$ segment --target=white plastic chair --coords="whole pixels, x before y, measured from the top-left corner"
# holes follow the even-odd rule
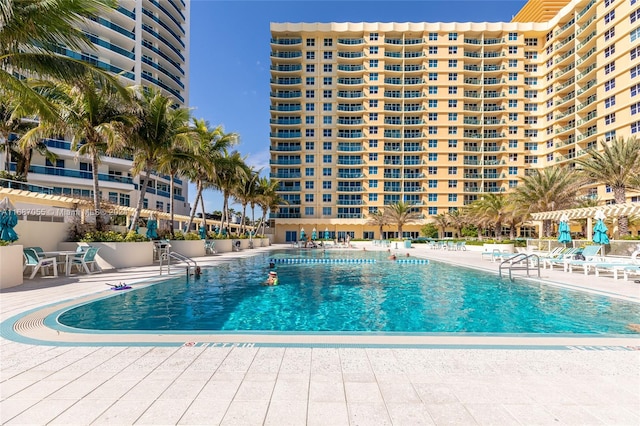
[[[39,269],[41,271],[41,275],[44,276],[44,269],[49,267],[53,267],[53,273],[54,277],[58,277],[57,266],[57,262],[56,258],[40,258],[37,253],[33,248],[23,248],[23,253],[25,260],[25,264],[23,268],[23,272],[30,265],[33,269],[29,279],[33,279]]]

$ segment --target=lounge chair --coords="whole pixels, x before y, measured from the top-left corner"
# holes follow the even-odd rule
[[[208,254],[214,254],[216,253],[215,246],[215,240],[206,240],[205,243],[205,253]]]
[[[44,269],[46,268],[53,267],[53,273],[54,277],[58,277],[57,266],[57,262],[56,258],[43,258],[39,257],[36,251],[32,248],[24,248],[23,253],[25,260],[23,271],[30,265],[33,269],[29,279],[33,279],[39,269],[41,271],[41,275],[44,276]]]
[[[628,280],[629,276],[633,274],[640,275],[640,259],[637,258],[640,256],[640,251],[635,251],[629,259],[618,259],[593,263],[594,270],[597,277],[603,272],[613,272],[613,278],[617,280],[619,277],[619,273],[622,272],[625,280]]]
[[[582,250],[579,248],[569,248],[560,252],[556,255],[552,257],[546,258],[541,259],[543,263],[543,270],[547,266],[552,270],[554,265],[562,265],[564,269],[565,260],[566,261],[570,259]]]
[[[585,258],[579,260],[574,258],[577,255],[574,255],[570,258],[565,259],[564,266],[565,271],[573,272],[573,268],[583,268],[585,276],[587,275],[596,262],[603,262],[604,258],[602,256],[598,256],[598,254],[603,247],[600,245],[590,245],[592,246],[587,246],[579,253]]]
[[[96,261],[95,257],[99,249],[98,247],[90,247],[83,252],[76,254],[71,260],[69,264],[69,268],[72,269],[75,265],[80,273],[82,267],[88,275],[94,273],[94,269],[97,269],[97,272],[103,272],[99,266]]]

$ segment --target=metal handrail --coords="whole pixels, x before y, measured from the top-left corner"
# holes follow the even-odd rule
[[[177,252],[173,252],[168,250],[162,253],[160,257],[160,275],[162,275],[163,265],[163,260],[167,261],[166,265],[167,267],[167,274],[170,274],[171,258],[178,260],[179,262],[183,262],[187,264],[186,271],[188,276],[192,268],[195,274],[198,266],[196,261],[189,257],[181,254]]]
[[[499,269],[499,276],[502,277],[502,273],[503,265],[509,270],[509,279],[513,281],[512,271],[517,270],[525,270],[528,278],[530,276],[530,272],[531,264],[530,259],[536,259],[535,266],[537,270],[537,275],[540,279],[540,259],[537,254],[533,254],[519,253],[514,256],[507,259],[501,262]],[[519,264],[523,266],[515,266]]]

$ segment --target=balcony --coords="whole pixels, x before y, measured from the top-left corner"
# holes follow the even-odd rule
[[[302,65],[298,64],[283,64],[279,65],[274,65],[270,66],[270,69],[274,71],[283,72],[297,72],[302,70]]]
[[[340,64],[336,67],[338,71],[351,72],[360,72],[364,70],[364,67],[361,65],[350,65]]]
[[[301,138],[301,132],[299,131],[282,131],[278,132],[271,132],[270,135],[271,138],[279,138],[283,139],[290,138]]]
[[[338,104],[337,109],[337,111],[346,112],[360,112],[364,110],[363,106],[362,105],[344,104]]]
[[[270,43],[272,44],[281,45],[298,45],[302,44],[302,38],[274,38],[276,39],[271,39]]]
[[[364,53],[362,52],[344,52],[338,51],[337,53],[337,57],[343,59],[359,59],[364,57]]]
[[[339,138],[350,138],[355,139],[362,138],[363,136],[363,132],[361,131],[338,131],[337,136]]]
[[[280,187],[276,190],[279,192],[297,192],[301,191],[301,186],[286,186],[284,187]]]
[[[302,122],[301,118],[293,117],[291,118],[286,118],[270,119],[270,124],[283,125],[300,125]]]
[[[295,159],[274,159],[270,160],[270,164],[275,165],[299,165],[301,164],[301,160],[302,159],[299,158]]]
[[[364,177],[365,176],[361,173],[357,172],[349,173],[342,172],[338,172],[336,175],[337,178],[342,179],[360,179]]]
[[[364,121],[362,121],[364,120],[359,118],[357,119],[352,119],[338,118],[335,122],[339,125],[362,125]]]
[[[349,98],[353,99],[358,98],[363,98],[364,96],[363,92],[361,91],[338,91],[337,93],[337,97],[340,98]]]
[[[302,148],[300,144],[294,144],[290,145],[279,145],[273,146],[269,149],[272,151],[279,152],[292,152],[301,151]]]
[[[360,152],[364,151],[364,148],[359,144],[351,144],[339,143],[337,149],[338,152]]]
[[[339,192],[363,192],[365,187],[361,186],[348,186],[338,185],[336,189]]]
[[[282,173],[276,172],[274,173],[270,173],[270,177],[272,178],[283,179],[300,179],[301,177],[301,173],[297,172],[298,173]]]
[[[58,168],[57,167],[45,166],[31,165],[29,169],[29,173],[50,175],[57,176],[93,180],[93,173],[90,171],[86,171],[74,169]],[[98,180],[102,181],[129,184],[133,184],[133,180],[131,177],[108,174],[98,173]]]
[[[276,79],[271,79],[270,82],[271,84],[284,85],[299,85],[303,82],[301,78],[278,78]]]
[[[274,98],[283,99],[300,98],[301,96],[301,91],[279,91],[275,92],[270,92],[270,97]]]
[[[272,111],[285,112],[290,112],[301,111],[301,105],[297,104],[292,104],[288,105],[275,105],[270,106],[270,110]]]
[[[295,59],[302,58],[302,52],[298,51],[274,51],[276,52],[271,52],[270,55],[272,58],[285,59]]]
[[[340,38],[337,40],[337,44],[346,45],[361,45],[365,43],[365,40],[362,38]]]

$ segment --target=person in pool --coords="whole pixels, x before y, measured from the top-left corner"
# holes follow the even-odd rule
[[[271,286],[275,286],[278,285],[278,276],[276,271],[270,271],[268,277],[267,281],[266,281],[265,285]]]

